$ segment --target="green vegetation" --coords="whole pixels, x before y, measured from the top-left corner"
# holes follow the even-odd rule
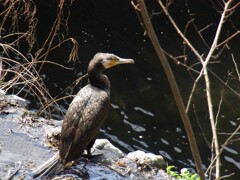
[[[167,174],[169,174],[169,175],[178,179],[185,180],[200,180],[200,176],[199,178],[198,175],[196,173],[192,174],[190,173],[188,169],[185,168],[181,169],[180,175],[178,172],[172,170],[176,167],[174,166],[168,166],[167,169]]]

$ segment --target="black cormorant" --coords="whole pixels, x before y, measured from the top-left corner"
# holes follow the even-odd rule
[[[113,54],[105,53],[97,53],[94,57],[90,62],[88,68],[88,72],[89,84],[82,88],[75,97],[71,103],[66,113],[62,126],[60,143],[59,148],[59,153],[50,159],[36,170],[31,176],[35,178],[39,178],[48,176],[52,176],[62,170],[67,163],[75,160],[80,157],[84,150],[86,149],[89,156],[91,156],[91,149],[93,145],[101,127],[108,113],[109,108],[110,104],[110,83],[106,75],[102,74],[102,71],[106,69],[119,64],[130,63],[134,63],[133,59],[124,59],[117,56]]]

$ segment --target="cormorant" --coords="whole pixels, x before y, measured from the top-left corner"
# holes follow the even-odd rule
[[[113,54],[105,53],[97,53],[90,62],[88,68],[88,72],[89,84],[82,88],[75,97],[71,103],[67,111],[63,121],[59,149],[59,154],[57,154],[42,165],[34,172],[32,174],[32,178],[40,178],[48,176],[52,176],[62,170],[67,163],[75,160],[80,157],[84,150],[86,149],[89,157],[91,154],[91,149],[108,113],[109,108],[110,104],[110,83],[106,75],[101,73],[106,69],[112,67],[119,64],[134,63],[133,59],[124,59],[117,56]]]

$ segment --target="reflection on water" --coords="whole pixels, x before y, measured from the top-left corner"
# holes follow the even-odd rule
[[[144,142],[140,140],[138,140],[134,138],[132,138],[132,140],[137,142],[143,146],[143,147],[148,148],[149,146]]]
[[[143,132],[147,130],[143,127],[138,125],[136,125],[131,123],[125,119],[122,121],[126,124],[130,125],[133,130],[137,132]]]
[[[100,132],[102,132],[108,139],[108,140],[112,141],[116,143],[122,147],[123,147],[129,151],[134,151],[134,149],[128,144],[120,140],[117,136],[113,135],[112,135],[106,132],[108,131],[101,129]]]
[[[142,107],[134,105],[132,109],[128,104],[128,108],[122,107],[115,103],[111,105],[115,111],[110,111],[108,119],[106,122],[106,126],[101,132],[118,146],[123,150],[125,149],[127,152],[133,150],[142,150],[146,152],[153,152],[161,155],[166,159],[168,163],[176,165],[176,160],[182,164],[189,166],[190,162],[188,154],[184,152],[186,152],[186,148],[187,142],[185,134],[180,127],[174,127],[174,133],[166,129],[165,130],[161,128],[161,121],[156,121],[156,115],[148,110]],[[181,154],[181,158],[176,159],[176,156],[180,156],[178,155]],[[119,134],[116,136],[113,134]],[[185,161],[189,161],[188,163]]]
[[[140,111],[145,114],[150,116],[154,116],[154,114],[149,111],[145,110],[142,108],[138,107],[134,107],[134,110],[139,111]]]
[[[177,153],[181,153],[182,151],[180,148],[176,147],[174,147],[174,149]]]
[[[171,161],[173,161],[173,160],[169,154],[167,152],[163,151],[160,150],[159,152],[161,156],[162,155],[165,159],[167,162],[167,159]]]
[[[238,162],[232,158],[227,156],[224,156],[224,159],[229,162],[233,164],[237,167],[238,167],[239,170],[240,168],[240,162]]]
[[[231,154],[235,154],[235,155],[239,154],[237,151],[229,147],[223,145],[223,147],[222,145],[223,149],[231,153]]]
[[[169,143],[167,142],[168,141],[162,138],[161,139],[161,140],[164,144],[169,145]]]

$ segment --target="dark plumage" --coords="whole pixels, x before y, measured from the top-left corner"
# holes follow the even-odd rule
[[[84,150],[86,149],[89,156],[91,156],[90,151],[93,145],[101,127],[103,124],[108,112],[110,104],[110,83],[107,76],[103,75],[102,71],[106,69],[119,64],[128,63],[134,63],[133,59],[123,59],[115,55],[106,53],[97,53],[94,57],[90,62],[88,68],[88,72],[89,84],[80,90],[71,103],[65,115],[62,127],[60,144],[59,147],[59,154],[53,157],[40,167],[33,173],[33,177],[42,177],[51,176],[57,173],[69,162],[75,160],[80,157]]]

